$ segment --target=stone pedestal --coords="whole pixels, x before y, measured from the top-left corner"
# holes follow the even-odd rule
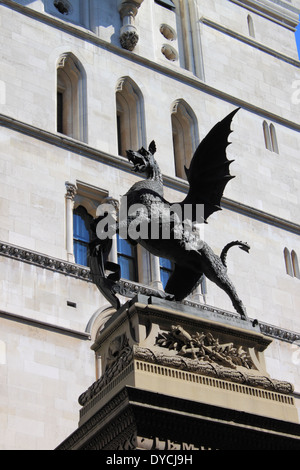
[[[287,449],[300,448],[300,433],[296,408],[291,394],[293,390],[291,384],[270,378],[265,367],[264,352],[272,340],[260,332],[259,327],[232,315],[224,314],[204,306],[196,308],[151,297],[138,296],[126,304],[109,319],[92,347],[101,358],[103,376],[78,398],[81,405],[79,427],[59,448],[64,449],[98,449],[107,450],[130,449],[165,450],[229,449]]]

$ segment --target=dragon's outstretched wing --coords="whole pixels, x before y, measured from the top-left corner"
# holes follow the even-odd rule
[[[229,145],[228,138],[231,132],[231,123],[234,116],[240,108],[238,108],[221,121],[215,125],[205,138],[201,142],[194,154],[189,169],[185,168],[187,177],[189,184],[189,190],[187,196],[180,204],[191,204],[194,208],[198,204],[204,205],[204,222],[214,212],[220,210],[221,199],[226,185],[234,176],[230,175],[229,167],[233,160],[229,161],[226,155],[227,146]]]

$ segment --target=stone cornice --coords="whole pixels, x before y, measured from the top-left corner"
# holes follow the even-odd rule
[[[0,256],[4,256],[14,260],[31,264],[43,269],[45,269],[60,273],[60,274],[77,278],[87,282],[91,282],[90,269],[80,265],[63,260],[51,257],[47,255],[22,248],[4,242],[0,242]],[[295,332],[264,323],[259,321],[259,325],[262,333],[274,339],[291,343],[300,342],[300,334]],[[131,289],[132,293],[136,295],[140,294],[148,296],[155,294],[155,290],[146,286],[123,280],[122,282],[127,289]],[[199,304],[189,300],[184,300],[184,304],[195,308],[199,308],[221,314],[227,316],[236,316],[235,313],[229,312],[204,304]],[[19,322],[22,318],[25,323],[31,320],[22,316],[18,316]],[[36,323],[36,319],[32,321]]]
[[[102,151],[92,147],[85,143],[76,140],[69,137],[54,133],[41,129],[11,118],[0,113],[0,125],[42,141],[81,155],[88,158],[110,165],[124,171],[131,172],[131,165],[126,158],[106,153]],[[222,206],[226,209],[246,215],[265,223],[273,225],[281,229],[300,235],[300,225],[282,218],[276,216],[239,202],[224,197],[222,200]],[[185,194],[188,190],[188,185],[186,181],[176,177],[172,177],[167,175],[163,175],[165,185],[170,188]]]
[[[63,274],[85,280],[90,280],[90,272],[89,268],[73,263],[59,259],[37,252],[23,248],[3,242],[0,242],[0,255],[13,259],[28,263],[39,267]]]

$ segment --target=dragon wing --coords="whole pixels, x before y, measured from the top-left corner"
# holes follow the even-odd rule
[[[240,108],[232,112],[220,122],[216,124],[202,141],[194,153],[189,169],[185,168],[186,173],[189,184],[189,190],[186,198],[182,201],[181,205],[188,204],[192,205],[194,210],[196,205],[200,204],[204,205],[204,213],[203,215],[205,223],[210,215],[215,212],[221,210],[220,205],[224,190],[227,184],[234,176],[230,176],[229,167],[234,160],[228,161],[226,154],[227,145],[229,145],[228,138],[231,132],[231,123],[234,116]]]

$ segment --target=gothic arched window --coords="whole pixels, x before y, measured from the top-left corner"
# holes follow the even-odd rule
[[[122,77],[117,84],[116,93],[117,126],[118,150],[119,155],[126,156],[126,150],[130,149],[135,150],[146,144],[145,139],[145,129],[144,106],[143,96],[136,84],[128,77]]]
[[[272,123],[270,126],[270,132],[272,147],[273,152],[279,154],[279,151],[277,139],[275,127]]]
[[[64,134],[81,141],[86,141],[87,129],[86,79],[84,70],[79,61],[71,54],[64,54],[59,58],[57,69],[57,132]]]
[[[189,164],[199,142],[198,128],[197,119],[194,113],[188,104],[182,100],[178,100],[173,105],[171,117],[172,124],[173,144],[176,176],[186,179],[186,176],[184,167],[189,167]]]
[[[249,35],[254,38],[255,38],[255,34],[253,18],[252,19],[251,15],[248,15],[247,17],[248,29]]]
[[[300,275],[298,259],[296,252],[293,249],[291,253],[291,258],[293,271],[294,277],[300,279]]]
[[[279,150],[275,126],[272,124],[269,125],[265,120],[263,123],[263,130],[265,143],[266,149],[267,149],[278,154],[279,154]]]
[[[298,259],[296,252],[293,250],[290,252],[286,247],[284,250],[284,257],[286,269],[287,274],[293,277],[300,279],[300,273]]]

